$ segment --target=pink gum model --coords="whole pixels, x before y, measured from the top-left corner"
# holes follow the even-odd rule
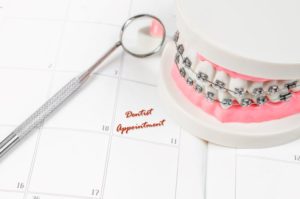
[[[177,86],[182,93],[196,106],[201,108],[202,110],[218,119],[220,121],[226,123],[232,122],[245,123],[263,122],[278,119],[292,115],[300,112],[300,92],[294,93],[293,97],[289,101],[273,104],[275,103],[267,103],[262,106],[248,106],[250,107],[233,106],[228,109],[223,109],[219,103],[209,101],[204,97],[202,93],[197,93],[193,87],[188,85],[185,80],[180,74],[176,65],[174,63],[171,73],[174,80]]]

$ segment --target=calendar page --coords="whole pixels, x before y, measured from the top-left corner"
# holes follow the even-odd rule
[[[226,148],[210,144],[208,146],[207,164],[206,199],[216,199],[220,198],[227,199],[264,199],[268,198],[277,199],[281,199],[285,198],[292,199],[299,199],[300,169],[300,140],[280,146],[262,149],[238,149]]]
[[[157,82],[160,56],[143,59],[133,58],[120,50],[106,62],[106,70],[96,72],[86,85],[37,130],[33,132],[19,146],[0,161],[0,198],[11,199],[152,199],[202,199],[204,194],[206,147],[206,143],[195,138],[186,133],[163,112],[157,96]],[[165,23],[169,34],[173,34],[175,27],[174,2],[170,0],[10,0],[0,0],[0,136],[1,140],[68,81],[89,66],[117,41],[122,23],[129,17],[138,13],[148,13],[156,15]]]

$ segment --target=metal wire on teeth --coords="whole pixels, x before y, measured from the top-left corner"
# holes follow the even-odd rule
[[[293,94],[292,89],[300,86],[299,82],[297,80],[284,84],[284,88],[280,89],[278,85],[270,85],[266,91],[261,87],[253,88],[252,94],[242,88],[235,88],[235,90],[232,90],[225,87],[225,83],[219,80],[215,82],[208,80],[208,75],[202,72],[196,73],[192,70],[192,63],[190,58],[185,56],[184,55],[185,48],[184,48],[183,44],[178,44],[180,34],[177,30],[173,38],[175,43],[177,50],[175,57],[175,63],[178,69],[181,76],[186,79],[186,83],[194,88],[197,93],[204,93],[204,87],[197,83],[196,79],[201,82],[207,83],[212,87],[218,90],[222,90],[230,93],[234,96],[238,96],[239,100],[231,98],[225,98],[220,101],[218,100],[213,92],[208,92],[204,94],[209,101],[216,102],[220,103],[221,107],[225,109],[229,108],[232,106],[238,106],[247,107],[253,105],[263,105],[268,102],[271,103],[276,103],[269,100],[267,95],[273,95],[278,97],[278,102],[287,101],[292,98]],[[186,75],[188,74],[186,70],[189,70],[193,77]],[[184,65],[181,67],[178,65]]]

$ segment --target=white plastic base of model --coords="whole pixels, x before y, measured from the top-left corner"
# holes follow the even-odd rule
[[[222,123],[210,115],[209,115],[191,103],[181,92],[177,87],[171,76],[171,68],[174,62],[174,57],[176,49],[173,42],[169,42],[165,48],[162,56],[159,87],[160,96],[163,106],[168,114],[183,128],[194,135],[198,137],[213,143],[225,146],[243,148],[255,148],[268,147],[283,144],[296,139],[300,137],[300,114],[294,115],[283,119],[266,122],[256,123]]]

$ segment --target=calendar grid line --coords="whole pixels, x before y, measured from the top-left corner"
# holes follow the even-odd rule
[[[82,71],[76,70],[64,70],[58,69],[52,68],[54,69],[44,68],[37,68],[19,67],[15,67],[5,66],[7,67],[0,66],[0,70],[5,70],[12,71],[10,70],[27,71],[39,72],[43,72],[50,73],[48,72],[63,73],[76,73],[77,75],[81,74],[81,73],[84,69],[84,67]],[[117,76],[113,75],[111,75],[103,73],[96,72],[90,75],[95,76],[99,76],[106,77],[114,79],[117,79]]]
[[[108,167],[109,163],[110,155],[110,150],[111,148],[113,135],[114,131],[113,127],[115,122],[116,114],[117,111],[118,97],[120,93],[120,88],[121,82],[120,77],[121,77],[124,60],[124,52],[122,55],[120,69],[117,85],[116,92],[115,100],[113,110],[113,115],[110,126],[111,126],[111,128],[109,134],[108,144],[107,147],[106,156],[104,170],[103,178],[102,179],[101,194],[99,198],[101,199],[104,198],[104,194],[106,181]]]
[[[29,191],[28,193],[32,195],[43,195],[52,196],[61,197],[65,197],[80,199],[97,199],[97,197],[82,196],[67,194],[59,194],[55,193],[39,192]]]
[[[109,133],[95,130],[83,129],[75,128],[57,127],[46,127],[45,124],[41,127],[40,131],[49,130],[63,130],[76,132],[81,133],[102,134],[101,135],[105,136],[109,136]],[[133,137],[123,135],[119,135],[114,132],[113,133],[112,137],[117,137],[119,138],[132,140],[137,141],[144,142],[157,145],[162,145],[167,147],[176,148],[178,147],[178,145],[174,145],[161,142],[152,141],[144,139]],[[0,126],[3,127],[16,127],[16,125],[3,125],[1,124]]]
[[[28,194],[35,195],[44,195],[49,196],[64,197],[80,199],[97,199],[97,197],[80,196],[67,194],[58,194],[54,193],[40,192],[31,191],[27,191]],[[0,192],[14,193],[25,194],[26,191],[9,189],[0,189]]]
[[[237,159],[238,155],[237,153],[237,149],[234,149],[234,166],[235,164],[234,171],[234,199],[237,199],[237,166],[238,168]]]
[[[0,124],[1,127],[9,127],[13,128],[17,127],[17,125],[9,124]]]
[[[0,192],[14,193],[19,193],[24,194],[25,191],[19,190],[10,189],[6,189],[0,188]]]
[[[100,199],[104,199],[105,189],[106,185],[107,175],[109,165],[111,149],[113,136],[114,134],[114,130],[111,128],[110,132],[109,143],[107,149],[105,164],[104,171],[103,179],[102,180],[101,195]],[[120,71],[118,75],[117,89],[115,98],[115,102],[113,110],[113,117],[111,122],[111,126],[112,128],[114,126],[116,118],[117,107],[118,103],[118,97],[120,94],[120,89],[122,81],[121,80],[125,59],[125,53],[123,52],[120,64]],[[133,0],[130,0],[129,11],[128,15],[130,16],[130,12],[132,5]]]
[[[179,174],[179,168],[180,156],[181,142],[182,128],[179,127],[178,146],[175,148],[179,149],[177,151],[177,168],[176,173],[175,188],[175,192],[174,199],[177,199],[178,182]]]
[[[25,189],[23,197],[23,199],[26,199],[28,194],[30,183],[32,175],[34,168],[36,158],[39,146],[39,144],[41,136],[41,128],[43,127],[44,123],[40,125],[39,130],[38,128],[37,136],[34,149],[33,156],[31,161],[30,168],[28,173],[28,177],[27,177]],[[49,94],[51,90],[51,83],[53,80],[53,74],[54,76],[53,72],[54,73],[51,69],[51,78],[46,97],[48,97]]]
[[[206,198],[206,194],[207,180],[208,163],[208,142],[203,140],[203,141],[205,144],[205,152],[203,158],[204,166],[203,170],[204,170],[203,174],[204,172],[204,186],[203,184],[204,189],[203,194],[204,198]]]
[[[46,68],[42,68],[32,67],[28,67],[12,66],[6,66],[2,65],[2,67],[0,64],[0,70],[14,70],[27,71],[42,72],[48,72],[54,70],[49,68],[50,67]],[[53,64],[49,64],[48,66],[49,66]]]
[[[133,0],[130,0],[130,2],[128,12],[128,17],[130,17],[132,12],[132,10]]]
[[[42,128],[44,124],[42,124],[39,130],[36,142],[32,160],[31,162],[30,169],[27,179],[26,183],[25,192],[23,196],[23,199],[25,199],[27,198],[31,182],[32,176],[33,174],[36,161],[37,153],[38,153],[39,145],[42,133],[41,128]],[[67,23],[64,21],[62,26],[60,36],[59,41],[56,52],[55,56],[54,65],[51,72],[51,78],[48,90],[48,97],[50,96],[51,90],[53,86],[54,77],[55,73],[54,69],[56,66],[58,59],[58,58],[62,44],[65,28]],[[68,0],[68,5],[66,10],[65,17],[67,17],[69,9],[71,2],[71,0]]]
[[[92,24],[96,24],[109,26],[116,27],[121,27],[121,25],[119,24],[108,23],[103,21],[83,20],[79,20],[65,19],[67,20],[62,19],[58,19],[52,18],[54,19],[48,18],[38,17],[18,16],[8,16],[4,14],[5,15],[1,15],[7,19],[20,19],[24,20],[39,21],[56,22],[76,23]]]
[[[115,98],[113,110],[113,114],[110,126],[111,126],[108,143],[106,154],[105,164],[104,168],[104,172],[102,180],[101,192],[100,199],[102,199],[104,198],[104,194],[106,182],[108,168],[109,164],[111,148],[114,131],[113,127],[115,122],[116,114],[117,111],[118,97],[120,93],[121,79],[122,72],[124,61],[124,56],[125,54],[123,52],[121,59],[120,66],[120,70],[117,81],[117,85]]]
[[[119,138],[131,140],[136,141],[147,143],[156,145],[169,147],[172,148],[178,148],[178,145],[165,144],[165,143],[160,142],[156,142],[143,139],[132,137],[125,136],[113,134],[112,136],[114,137],[118,137]]]
[[[121,80],[123,81],[127,81],[135,83],[144,85],[152,87],[157,87],[157,85],[149,83],[136,80],[134,80],[122,77]]]
[[[75,128],[61,127],[50,127],[52,126],[48,127],[44,126],[43,129],[44,130],[63,130],[76,132],[80,133],[84,133],[99,134],[106,136],[109,134],[106,132],[94,130],[84,129]]]
[[[97,72],[96,72],[91,75],[93,76],[106,77],[114,79],[116,79],[120,78],[120,80],[127,81],[135,83],[149,86],[153,87],[157,87],[157,85],[155,84],[144,82],[137,80],[131,79],[124,77],[120,77],[113,75],[105,74]],[[43,69],[31,68],[13,67],[1,67],[0,65],[0,70],[19,70],[30,71],[34,71],[49,72],[49,69]],[[54,69],[50,71],[52,71],[56,73],[80,73],[80,71],[62,70],[58,69]]]
[[[268,157],[258,156],[251,155],[241,154],[237,154],[237,157],[245,157],[255,159],[267,160],[269,161],[280,162],[285,163],[299,165],[300,167],[300,162],[285,160],[277,159]]]
[[[35,146],[32,159],[30,166],[29,173],[28,171],[28,176],[26,182],[25,190],[24,192],[23,199],[26,199],[28,191],[29,191],[29,188],[32,175],[34,168],[34,166],[37,154],[38,149],[41,136],[41,129],[39,129],[35,144]]]

